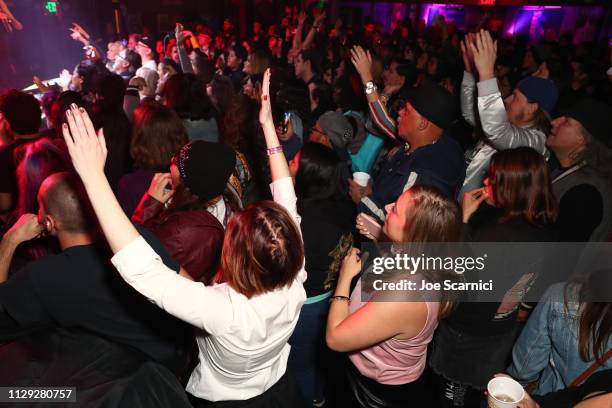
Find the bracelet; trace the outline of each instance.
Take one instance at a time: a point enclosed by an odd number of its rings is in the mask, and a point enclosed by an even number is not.
[[[350,302],[350,298],[346,296],[342,296],[336,295],[335,296],[331,296],[329,300],[330,303],[335,300],[339,300],[343,301]]]
[[[282,153],[283,151],[282,145],[281,147],[280,145],[275,147],[269,148],[267,150],[267,155],[270,156],[274,154]]]

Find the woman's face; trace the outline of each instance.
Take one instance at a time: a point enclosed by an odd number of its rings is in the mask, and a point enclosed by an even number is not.
[[[407,223],[406,216],[408,210],[412,204],[411,196],[411,192],[408,190],[400,196],[396,202],[386,205],[385,208],[387,215],[383,228],[383,232],[394,242],[402,242],[405,234],[404,231]]]

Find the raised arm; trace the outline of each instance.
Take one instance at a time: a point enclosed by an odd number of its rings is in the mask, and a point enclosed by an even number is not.
[[[175,33],[176,43],[177,49],[179,56],[180,63],[183,73],[193,73],[193,68],[187,54],[184,41],[184,31],[183,27],[181,23],[176,23]]]
[[[382,101],[378,90],[374,88],[370,93],[366,92],[366,95],[372,120],[383,133],[392,139],[396,139],[396,124],[389,114],[384,103]],[[373,77],[371,72],[372,62],[372,58],[370,52],[365,50],[359,46],[355,46],[350,50],[352,62],[360,76],[364,86],[370,82],[373,82]]]
[[[314,21],[304,41],[301,45],[301,49],[309,49],[312,44],[314,40],[317,31],[321,24],[323,24],[323,20],[325,19],[326,13],[322,12]]]
[[[307,16],[305,12],[303,11],[299,13],[298,22],[298,26],[297,24],[295,35],[294,33],[292,48],[298,51],[301,49],[302,41],[302,36],[303,26]]]
[[[139,234],[120,207],[104,174],[104,166],[107,154],[106,145],[102,129],[97,136],[90,119],[85,110],[73,104],[66,113],[68,124],[64,124],[62,129],[65,140],[76,171],[80,175],[103,231],[113,252],[116,253],[138,238]]]
[[[104,174],[104,167],[107,151],[103,133],[96,135],[93,125],[86,111],[73,104],[67,113],[68,125],[63,125],[62,131],[74,166],[82,180],[96,215],[111,249],[115,254],[112,261],[125,281],[161,308],[180,319],[214,334],[224,329],[232,320],[231,305],[228,298],[221,292],[207,287],[200,283],[193,282],[169,269],[146,241],[140,235],[124,213],[116,199]]]
[[[277,135],[273,120],[270,97],[270,81],[271,73],[269,68],[264,73],[263,85],[262,83],[261,106],[259,119],[262,126],[268,151],[272,182],[285,178],[291,178],[289,168]]]
[[[464,66],[464,72],[461,87],[460,96],[461,112],[463,117],[471,126],[476,126],[474,96],[476,84],[475,85],[474,70],[474,56],[470,44],[474,42],[475,35],[469,32],[461,43],[461,48]]]
[[[289,170],[288,165],[277,135],[273,121],[270,98],[270,69],[267,69],[264,74],[261,96],[260,122],[262,126],[266,142],[268,156],[272,180],[271,186],[273,197],[275,202],[283,206],[289,213],[297,224],[300,225],[300,218],[297,212],[297,200],[291,176]]]

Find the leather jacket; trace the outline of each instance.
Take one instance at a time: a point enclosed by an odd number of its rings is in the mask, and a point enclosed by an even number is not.
[[[207,284],[211,283],[217,268],[220,257],[224,234],[224,229],[220,222],[214,216],[204,209],[183,211],[171,209],[165,209],[164,204],[145,193],[139,205],[132,216],[133,221],[144,226],[153,232],[176,261],[196,280]]]
[[[462,115],[470,125],[477,126],[474,105],[474,96],[476,85],[478,86],[477,109],[484,136],[476,145],[472,151],[466,154],[466,160],[468,164],[464,184],[458,196],[459,201],[462,201],[463,193],[482,186],[482,182],[486,176],[490,159],[496,151],[524,146],[531,147],[548,159],[549,153],[546,147],[546,141],[547,135],[539,129],[532,127],[519,127],[509,122],[503,101],[495,78],[480,82],[476,84],[474,77],[471,73],[465,72],[461,86],[460,98]]]

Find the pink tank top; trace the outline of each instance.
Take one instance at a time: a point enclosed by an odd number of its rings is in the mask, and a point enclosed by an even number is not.
[[[427,308],[427,317],[425,325],[419,334],[412,338],[403,340],[393,338],[364,349],[349,354],[349,357],[361,374],[382,384],[395,385],[407,384],[418,379],[424,370],[426,363],[427,347],[431,340],[438,323],[439,302],[426,302]],[[361,281],[360,279],[352,294],[348,313],[353,313],[368,302],[361,302]]]

